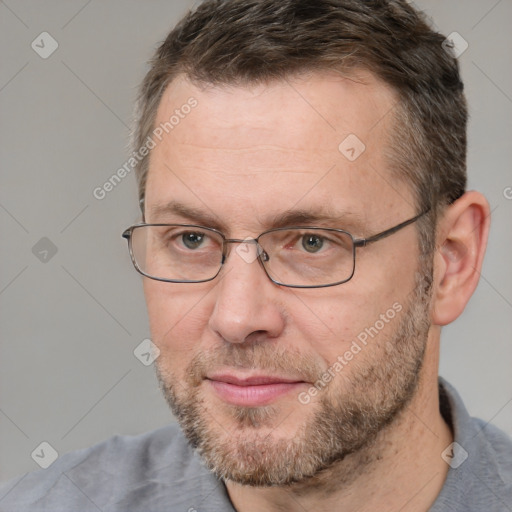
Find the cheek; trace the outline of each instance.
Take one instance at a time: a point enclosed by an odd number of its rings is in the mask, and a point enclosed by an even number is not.
[[[363,329],[376,308],[373,302],[376,298],[360,297],[352,293],[341,293],[333,288],[332,293],[327,293],[326,288],[322,291],[324,295],[316,294],[303,294],[290,305],[291,321],[295,329],[299,334],[299,338],[308,345],[308,349],[318,354],[325,363],[330,364],[338,355],[343,354],[356,336]]]
[[[184,290],[182,285],[147,280],[144,285],[144,290],[148,312],[152,341],[157,345],[166,361],[177,361],[183,364],[185,359],[189,359],[196,353],[208,323],[210,313],[205,299],[206,291],[200,293],[196,290]]]
[[[357,286],[344,285],[345,289],[334,290],[329,293],[324,289],[323,295],[303,294],[300,298],[295,300],[292,308],[290,309],[295,330],[299,333],[299,338],[308,345],[307,349],[319,355],[325,364],[329,365],[349,350],[354,341],[365,337],[365,333],[379,321],[379,327],[381,315],[392,309],[396,299],[397,293],[375,286],[370,290]],[[383,333],[389,334],[389,327],[386,323]],[[380,337],[371,338],[373,343],[377,342]]]

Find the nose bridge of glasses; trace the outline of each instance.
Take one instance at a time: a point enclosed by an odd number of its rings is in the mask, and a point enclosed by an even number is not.
[[[268,255],[259,242],[258,239],[248,237],[244,239],[224,239],[223,262],[224,263],[227,256],[227,244],[239,244],[235,251],[246,263],[251,263],[258,259],[263,263],[269,260],[269,256]]]

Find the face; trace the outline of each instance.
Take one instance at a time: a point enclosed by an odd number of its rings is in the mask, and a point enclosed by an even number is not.
[[[281,485],[308,479],[342,458],[369,445],[406,405],[416,390],[428,329],[428,302],[418,269],[417,235],[412,225],[391,236],[357,251],[355,275],[347,283],[329,288],[295,289],[271,283],[258,260],[246,259],[233,243],[219,275],[210,282],[187,284],[144,280],[152,338],[160,350],[156,368],[162,389],[191,444],[197,448],[210,468],[223,478],[250,485]],[[197,104],[152,150],[145,197],[145,220],[149,223],[177,223],[219,228],[227,238],[254,238],[272,227],[296,225],[347,229],[357,238],[369,236],[415,216],[414,202],[407,186],[394,178],[386,162],[387,135],[392,130],[391,113],[395,98],[391,90],[368,74],[361,73],[356,80],[325,73],[258,87],[198,87],[179,77],[164,93],[155,124],[164,123],[193,97]]]

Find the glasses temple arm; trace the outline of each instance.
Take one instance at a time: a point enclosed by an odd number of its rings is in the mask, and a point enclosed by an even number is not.
[[[354,240],[354,245],[357,247],[363,247],[369,244],[389,236],[395,233],[405,227],[415,222],[420,218],[425,215],[430,211],[430,207],[428,209],[419,214],[414,217],[380,233],[374,235],[367,238]]]

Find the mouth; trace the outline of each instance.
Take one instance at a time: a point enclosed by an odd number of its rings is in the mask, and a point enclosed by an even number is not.
[[[294,391],[298,394],[301,387],[308,385],[305,381],[298,379],[286,377],[258,374],[247,376],[243,376],[226,373],[221,374],[213,374],[209,375],[204,379],[213,390],[216,395],[224,401],[233,405],[253,407],[266,405]]]

